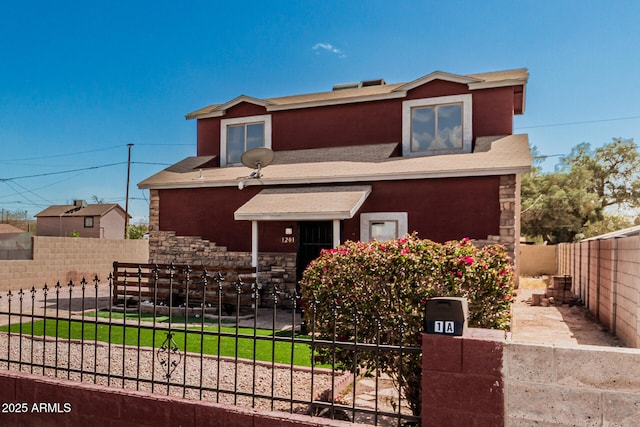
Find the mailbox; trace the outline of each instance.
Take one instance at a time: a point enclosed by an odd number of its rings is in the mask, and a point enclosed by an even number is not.
[[[428,334],[439,334],[455,336],[462,336],[464,330],[467,326],[468,311],[468,307],[466,298],[454,297],[437,297],[426,300],[426,304],[424,322],[424,331]]]

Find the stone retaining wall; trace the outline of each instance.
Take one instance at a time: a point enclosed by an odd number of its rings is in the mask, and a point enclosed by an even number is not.
[[[226,247],[218,246],[214,243],[196,236],[177,236],[175,232],[154,230],[150,232],[149,247],[150,252],[149,263],[167,264],[171,263],[203,266],[212,265],[234,267],[251,267],[251,253],[228,251]],[[269,301],[268,295],[275,285],[279,290],[289,293],[296,290],[296,255],[287,253],[260,253],[258,269],[259,273],[258,280],[265,286],[266,300]]]

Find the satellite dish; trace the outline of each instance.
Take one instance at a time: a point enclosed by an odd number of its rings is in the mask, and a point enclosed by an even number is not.
[[[242,154],[241,159],[242,164],[250,168],[255,169],[259,169],[268,166],[273,161],[274,157],[274,153],[271,149],[264,147],[258,147],[247,151]]]
[[[247,167],[257,170],[250,175],[250,178],[261,179],[261,169],[269,165],[273,161],[274,157],[274,153],[271,149],[264,147],[259,147],[247,151],[242,154],[241,159],[242,164]]]

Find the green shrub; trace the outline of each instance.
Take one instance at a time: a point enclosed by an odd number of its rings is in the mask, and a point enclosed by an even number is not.
[[[305,311],[305,319],[310,330],[320,339],[335,339],[342,342],[358,342],[409,347],[420,347],[425,303],[428,298],[440,296],[467,297],[469,312],[468,323],[470,327],[508,329],[514,275],[504,248],[496,244],[477,249],[468,239],[440,244],[427,240],[420,240],[415,233],[399,239],[385,242],[347,242],[335,249],[325,250],[307,268],[301,281],[302,296],[308,307]],[[326,347],[319,350],[317,356],[320,362],[334,361],[343,369],[373,371],[377,362],[379,369],[392,377],[402,390],[413,412],[420,414],[421,355],[416,353],[403,353],[401,366],[398,354],[360,350],[356,353],[348,348],[331,349]]]

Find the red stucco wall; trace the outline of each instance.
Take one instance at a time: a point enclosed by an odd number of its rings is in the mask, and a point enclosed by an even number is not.
[[[8,411],[0,414],[0,423],[3,427],[44,426],[114,426],[129,427],[172,426],[195,427],[199,426],[222,427],[319,427],[324,426],[343,427],[360,425],[318,417],[270,411],[239,406],[220,404],[214,402],[183,399],[165,395],[76,382],[58,378],[53,378],[10,371],[1,371],[0,376],[0,398]],[[26,408],[26,412],[16,413],[16,403],[20,409]]]
[[[220,119],[266,114],[270,114],[272,118],[272,149],[277,150],[286,150],[395,142],[402,142],[402,104],[405,100],[472,93],[473,99],[473,137],[512,134],[512,128],[514,101],[513,87],[498,88],[469,91],[466,85],[436,80],[411,90],[405,98],[330,106],[268,112],[264,107],[246,103],[241,103],[229,109],[223,117],[197,120],[198,134],[198,155],[219,155],[220,147]]]
[[[378,182],[365,184],[372,185],[372,193],[352,220],[343,221],[343,239],[356,240],[360,238],[360,212],[408,212],[408,231],[418,231],[420,237],[440,241],[464,238],[484,239],[490,234],[499,235],[499,177],[486,177]],[[234,251],[251,251],[251,225],[249,221],[234,221],[233,214],[238,208],[265,187],[248,187],[241,191],[234,187],[227,188],[160,190],[160,230],[176,231],[178,235],[200,236]],[[262,252],[295,252],[295,244],[282,242],[285,226],[295,226],[293,222],[259,222],[259,245]]]

